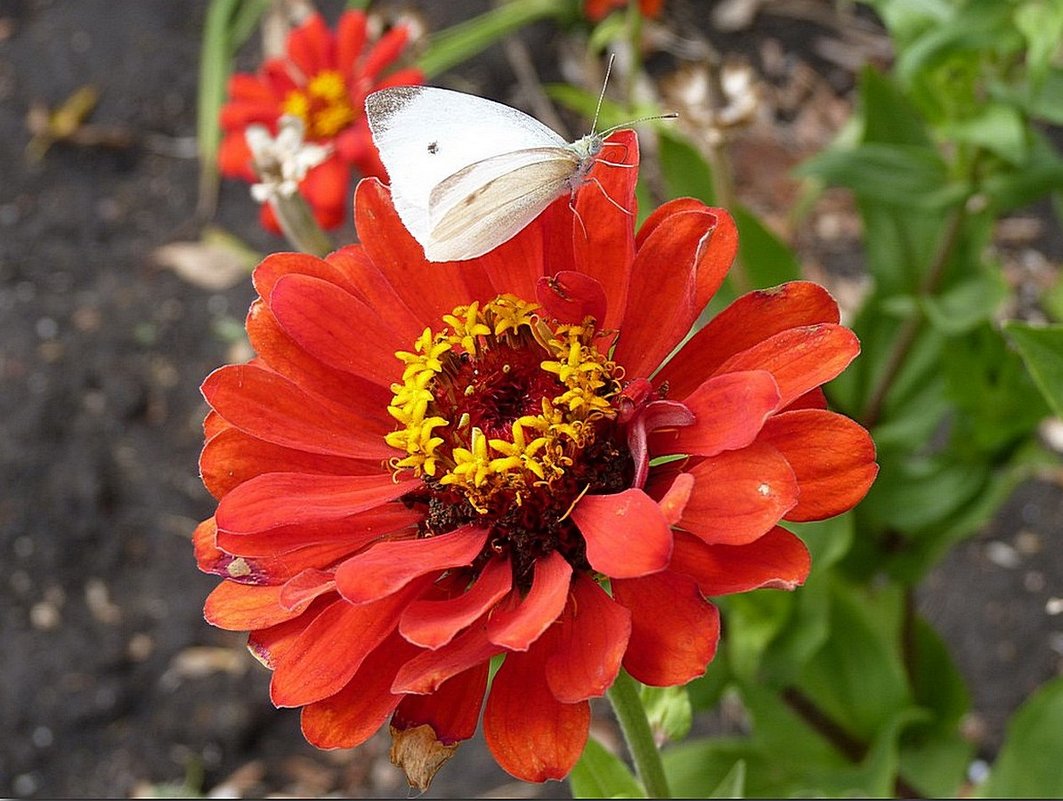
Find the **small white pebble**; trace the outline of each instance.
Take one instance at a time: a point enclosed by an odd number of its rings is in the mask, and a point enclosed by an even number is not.
[[[1050,597],[1046,603],[1045,608],[1046,614],[1054,616],[1063,613],[1063,598],[1057,597]]]
[[[1021,558],[1016,549],[1006,543],[994,540],[989,543],[986,547],[986,555],[989,560],[1000,567],[1011,569],[1017,568],[1021,563]]]

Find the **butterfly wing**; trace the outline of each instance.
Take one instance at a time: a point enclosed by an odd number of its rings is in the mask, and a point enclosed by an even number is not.
[[[471,95],[433,87],[405,86],[379,90],[366,98],[366,113],[372,135],[390,179],[393,199],[400,218],[416,239],[424,245],[431,231],[428,213],[430,193],[437,184],[472,164],[508,152],[546,147],[566,147],[564,139],[534,118],[505,105]]]
[[[440,183],[432,192],[429,207],[430,230],[428,242],[424,243],[427,258],[431,261],[463,260],[477,257],[491,250],[514,236],[544,210],[548,204],[566,191],[580,161],[569,148],[536,148],[502,155],[473,164]]]

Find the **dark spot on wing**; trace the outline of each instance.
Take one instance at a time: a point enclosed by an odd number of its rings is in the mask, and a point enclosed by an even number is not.
[[[438,153],[439,148],[438,146],[438,142],[432,140],[427,146],[427,150],[429,154],[434,154]]]

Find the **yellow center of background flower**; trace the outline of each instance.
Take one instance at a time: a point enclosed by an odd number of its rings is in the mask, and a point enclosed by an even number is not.
[[[301,117],[306,127],[307,138],[319,140],[331,138],[352,123],[356,116],[355,111],[351,104],[346,83],[340,72],[333,70],[325,70],[316,74],[308,83],[304,89],[293,89],[287,95],[283,103],[284,113]]]
[[[394,396],[388,410],[401,427],[387,436],[386,442],[406,454],[391,461],[392,470],[410,470],[439,487],[459,490],[481,514],[500,493],[519,505],[534,487],[551,487],[596,438],[596,421],[615,419],[616,411],[609,400],[619,394],[622,371],[598,349],[595,340],[601,338],[591,319],[577,325],[551,323],[537,314],[538,306],[511,295],[502,295],[481,306],[477,303],[459,307],[442,318],[447,327],[436,333],[427,327],[410,352],[402,351],[395,355],[405,364],[401,382],[391,385]]]

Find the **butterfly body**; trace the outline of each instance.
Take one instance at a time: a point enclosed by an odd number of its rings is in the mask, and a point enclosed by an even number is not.
[[[401,221],[424,249],[428,261],[466,260],[485,254],[516,234],[558,197],[575,192],[584,181],[603,145],[603,136],[593,133],[571,143],[537,120],[510,107],[471,95],[433,87],[405,86],[381,90],[368,96],[365,107],[372,134],[391,182],[392,198]]]

